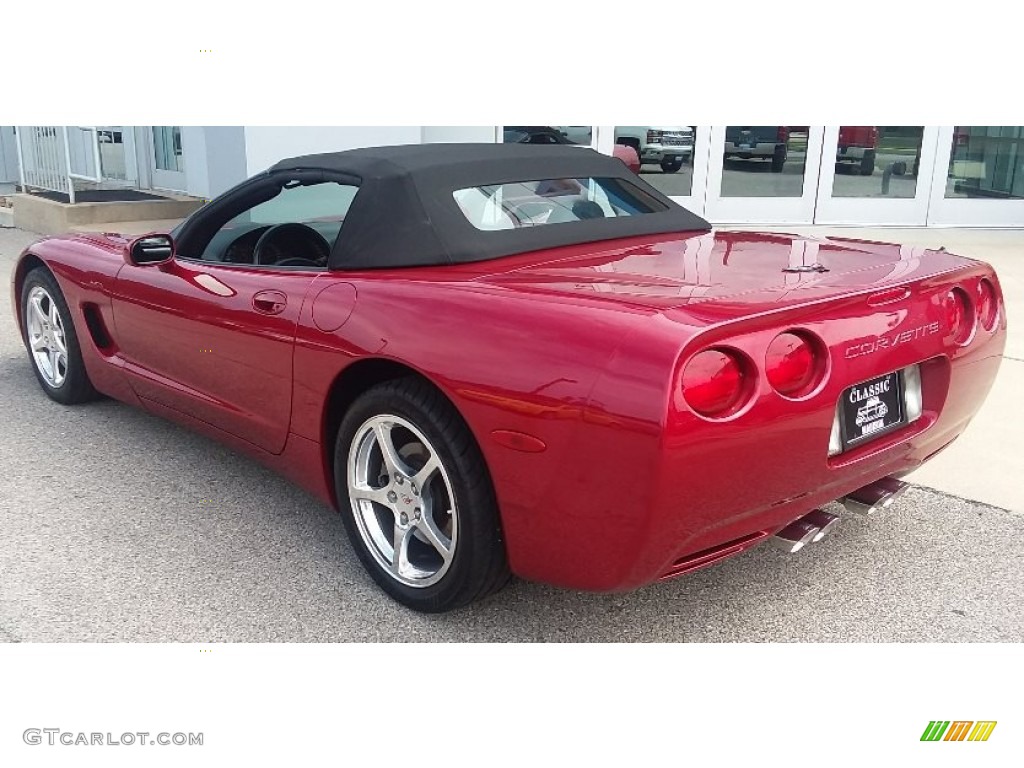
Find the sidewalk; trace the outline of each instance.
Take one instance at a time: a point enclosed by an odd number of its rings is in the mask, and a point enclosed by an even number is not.
[[[180,223],[179,219],[171,220],[150,220],[123,222],[118,222],[90,225],[83,225],[75,227],[75,231],[86,232],[114,232],[127,235],[140,235],[152,232],[168,232]]]

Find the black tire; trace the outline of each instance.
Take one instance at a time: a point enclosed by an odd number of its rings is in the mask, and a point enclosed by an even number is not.
[[[96,399],[98,395],[89,378],[81,354],[81,350],[72,314],[57,281],[49,270],[43,267],[36,267],[27,274],[21,291],[22,335],[32,369],[44,392],[54,401],[67,405],[79,404]],[[56,385],[47,379],[36,360],[31,348],[29,312],[29,299],[35,289],[43,289],[52,301],[60,319],[66,351],[64,379]]]
[[[782,173],[787,157],[787,153],[785,147],[783,147],[776,150],[771,160],[771,171],[774,173]]]
[[[682,167],[684,158],[678,157],[671,160],[661,160],[660,167],[664,173],[677,173]]]
[[[391,597],[408,608],[425,613],[438,613],[455,609],[481,599],[503,587],[510,578],[497,504],[490,476],[479,448],[463,419],[450,402],[430,384],[415,376],[385,382],[371,388],[358,397],[344,416],[336,436],[334,470],[336,492],[346,531],[361,562],[376,583]],[[415,426],[431,444],[447,475],[454,495],[458,531],[449,565],[440,580],[428,586],[410,586],[401,582],[376,560],[359,529],[349,494],[348,477],[349,452],[367,421],[381,415],[398,416]]]
[[[866,150],[860,162],[860,175],[865,176],[872,176],[875,170],[876,152],[873,150]]]

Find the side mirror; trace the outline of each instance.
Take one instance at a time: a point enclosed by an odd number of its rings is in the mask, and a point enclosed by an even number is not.
[[[163,264],[169,262],[173,255],[174,245],[171,236],[166,234],[148,234],[133,240],[129,245],[126,251],[128,263],[141,266]]]

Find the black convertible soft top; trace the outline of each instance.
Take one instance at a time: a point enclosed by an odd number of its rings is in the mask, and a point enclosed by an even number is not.
[[[293,171],[320,171],[349,179],[360,187],[346,216],[328,266],[333,269],[374,268],[437,265],[486,260],[540,249],[620,238],[683,231],[710,231],[711,224],[675,203],[631,171],[621,161],[586,148],[572,146],[474,143],[470,144],[430,144],[369,148],[285,159],[270,168],[268,174]],[[639,215],[589,219],[549,225],[489,231],[477,230],[463,214],[453,196],[455,190],[513,182],[572,178],[615,179],[656,202],[654,212]]]

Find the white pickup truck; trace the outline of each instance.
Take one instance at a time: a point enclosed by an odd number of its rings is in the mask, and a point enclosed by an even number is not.
[[[692,158],[694,149],[694,133],[693,126],[671,127],[623,126],[615,126],[615,143],[633,147],[638,153],[641,164],[659,164],[664,173],[676,173],[684,163]]]

